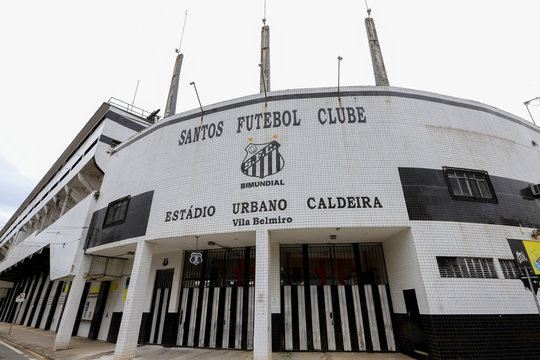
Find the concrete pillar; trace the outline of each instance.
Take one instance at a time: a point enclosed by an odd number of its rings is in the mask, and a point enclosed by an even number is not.
[[[272,359],[271,332],[271,318],[270,303],[269,299],[270,295],[269,289],[270,281],[270,266],[271,262],[270,255],[270,236],[267,230],[257,230],[256,235],[255,286],[255,303],[254,326],[254,337],[253,360],[267,360]]]
[[[141,240],[137,246],[131,274],[131,277],[119,332],[114,355],[114,359],[133,359],[136,353],[138,338],[143,311],[145,306],[146,294],[153,254],[154,244]]]
[[[71,193],[71,189],[66,185],[64,188],[66,194],[59,217],[60,218],[63,216],[67,209],[67,204]]]
[[[86,274],[88,273],[92,260],[91,256],[85,255],[83,254],[75,266],[74,272],[74,276],[64,309],[54,344],[54,350],[68,349],[77,314],[86,281]]]
[[[270,297],[270,305],[272,314],[281,314],[281,288],[280,253],[280,244],[271,242],[270,245],[270,281],[269,285]]]
[[[82,173],[78,173],[77,175],[78,179],[85,188],[91,193],[96,190],[97,190],[94,185],[95,184],[91,184],[89,177],[87,177],[83,174]]]
[[[52,208],[47,205],[44,206],[45,213],[43,221],[41,227],[41,231],[48,227],[52,222],[50,222],[51,216],[52,218],[52,214],[54,207],[54,203]]]

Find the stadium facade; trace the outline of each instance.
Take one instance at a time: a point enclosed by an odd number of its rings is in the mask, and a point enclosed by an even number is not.
[[[154,123],[136,111],[110,103],[103,104],[1,231],[3,296],[0,305],[0,320],[57,331],[56,349],[66,348],[72,335],[116,342],[116,358],[133,358],[138,343],[170,346],[252,350],[255,359],[270,359],[273,351],[305,351],[402,352],[418,358],[447,359],[482,359],[535,358],[540,330],[539,316],[530,292],[525,291],[507,239],[535,241],[540,222],[540,201],[531,186],[540,182],[540,128],[499,109],[473,101],[387,85],[274,91],[231,100],[169,117]],[[14,300],[21,291],[27,295],[19,310]]]

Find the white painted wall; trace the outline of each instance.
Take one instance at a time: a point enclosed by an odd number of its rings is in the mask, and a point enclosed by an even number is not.
[[[133,260],[118,261],[118,263],[123,265],[120,273],[121,277],[115,280],[112,280],[108,295],[107,300],[102,318],[102,321],[98,335],[98,339],[101,340],[106,341],[108,335],[112,314],[114,312],[123,312],[125,301],[126,289],[127,291],[126,283],[133,265]]]
[[[88,215],[92,213],[95,203],[95,198],[90,194],[58,220],[42,231],[38,234],[34,233],[27,238],[18,245],[11,248],[6,258],[0,265],[0,271],[5,269],[37,251],[45,246],[50,245],[50,256],[51,278],[54,280],[70,275],[77,251],[84,244],[86,232],[89,222]]]

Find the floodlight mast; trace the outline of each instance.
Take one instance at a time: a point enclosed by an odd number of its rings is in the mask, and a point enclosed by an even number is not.
[[[266,15],[263,19],[263,26],[261,30],[261,59],[260,64],[261,68],[260,93],[265,93],[270,90],[270,60],[269,37],[269,25],[266,25]],[[266,14],[266,8],[264,13]]]
[[[376,86],[390,86],[384,63],[381,49],[373,18],[370,15],[372,10],[368,8],[367,10],[368,16],[365,20],[365,24],[369,43],[373,69],[374,73]],[[367,1],[366,4],[367,7]]]
[[[178,93],[179,81],[180,73],[184,55],[181,52],[181,47],[184,34],[185,27],[187,19],[187,9],[185,12],[185,17],[180,40],[179,47],[175,51],[177,54],[175,65],[171,81],[169,92],[167,99],[167,103],[165,109],[164,118],[174,115],[176,113],[176,109]]]

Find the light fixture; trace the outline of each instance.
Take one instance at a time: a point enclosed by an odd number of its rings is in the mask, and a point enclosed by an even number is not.
[[[230,250],[232,248],[225,246],[224,246],[213,241],[208,241],[208,245],[211,246],[218,246],[224,249]]]
[[[529,114],[534,125],[536,125],[536,124],[532,115],[528,107],[528,106],[532,101],[539,100],[540,102],[540,97],[536,97],[534,98],[524,102],[523,104],[525,105]],[[537,104],[536,106],[538,106]]]

